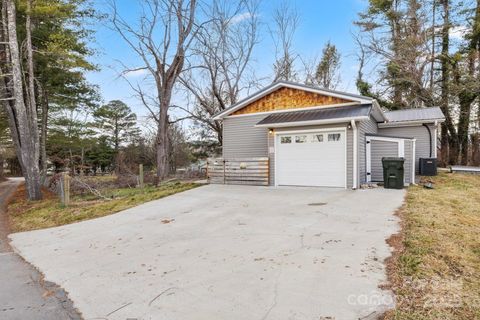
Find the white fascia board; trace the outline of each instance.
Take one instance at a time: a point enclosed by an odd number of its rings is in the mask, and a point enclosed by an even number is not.
[[[305,121],[289,122],[273,124],[265,124],[255,125],[255,127],[275,128],[290,127],[303,126],[307,126],[327,124],[347,122],[356,121],[367,120],[369,116],[361,116],[359,117],[340,118],[321,120],[311,120]]]
[[[370,141],[374,140],[378,141],[395,142],[403,141],[406,140],[413,141],[416,139],[410,138],[391,137],[387,136],[368,136],[367,134],[366,139],[366,141]]]
[[[233,108],[227,109],[212,118],[214,120],[220,120],[226,116],[234,112],[272,92],[282,87],[286,87],[309,92],[340,98],[351,101],[353,103],[366,104],[370,104],[374,102],[374,99],[367,99],[359,97],[353,97],[349,95],[345,94],[337,93],[315,88],[306,87],[306,86],[297,85],[290,83],[285,83],[279,82],[274,85],[266,90],[261,90],[256,94],[245,100],[240,102]],[[329,107],[327,105],[323,107]]]
[[[424,124],[435,124],[435,122],[439,123],[445,121],[445,119],[429,119],[427,120],[422,120],[406,121],[390,122],[382,123],[378,123],[378,127],[381,128],[397,127],[401,127],[416,126]]]
[[[282,86],[300,90],[315,93],[321,94],[326,96],[330,96],[338,98],[340,98],[360,103],[361,104],[368,104],[372,103],[375,99],[367,99],[359,97],[354,97],[347,94],[344,94],[323,90],[320,88],[312,88],[305,86],[297,85],[290,83],[283,83]]]
[[[281,83],[277,83],[271,87],[266,90],[261,90],[256,94],[245,100],[240,102],[238,105],[233,108],[226,109],[211,119],[215,120],[220,120],[227,115],[238,110],[252,102],[259,99],[264,96],[274,91],[283,86]]]
[[[375,113],[378,114],[381,119],[377,119],[374,115],[375,120],[380,121],[388,121],[388,120],[385,115],[378,102],[376,101],[378,100],[373,100],[372,105],[373,107],[372,114],[375,115]]]

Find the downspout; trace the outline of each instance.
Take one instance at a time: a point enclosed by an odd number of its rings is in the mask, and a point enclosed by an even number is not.
[[[358,135],[357,128],[355,120],[351,120],[351,124],[353,131],[353,180],[353,184],[352,188],[355,190],[357,187],[357,180],[358,176],[357,172],[358,170],[358,166],[357,161],[358,161],[357,157],[358,151]]]
[[[412,175],[411,180],[412,178],[412,184],[416,185],[415,181],[416,171],[415,161],[416,157],[416,139],[413,139],[412,142]]]
[[[429,134],[429,157],[432,158],[432,134],[430,129],[427,124],[423,123],[422,126],[424,126],[427,130]]]

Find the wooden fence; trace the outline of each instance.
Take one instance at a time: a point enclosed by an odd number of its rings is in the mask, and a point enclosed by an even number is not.
[[[257,185],[269,185],[269,160],[266,156],[265,158],[249,158],[227,159],[220,158],[210,159],[207,160],[207,176],[210,183],[223,184],[234,184]]]

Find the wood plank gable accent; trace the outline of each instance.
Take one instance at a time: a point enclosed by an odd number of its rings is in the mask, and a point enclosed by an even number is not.
[[[315,93],[303,90],[296,89],[285,87],[283,87],[278,89],[234,112],[232,115],[237,115],[284,110],[295,109],[318,106],[325,106],[337,104],[353,102],[352,100],[348,100],[341,98]]]

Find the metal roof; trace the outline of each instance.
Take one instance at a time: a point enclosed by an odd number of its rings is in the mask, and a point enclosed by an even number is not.
[[[420,108],[410,109],[391,111],[386,111],[385,114],[389,122],[402,122],[415,121],[432,120],[430,121],[437,120],[444,120],[445,118],[440,108],[438,107],[432,107],[428,108]]]
[[[370,113],[372,106],[371,104],[360,105],[337,107],[327,107],[313,110],[301,111],[295,111],[276,113],[270,115],[256,124],[260,126],[283,123],[291,123],[322,120],[343,119],[347,119],[361,117],[368,117]]]

